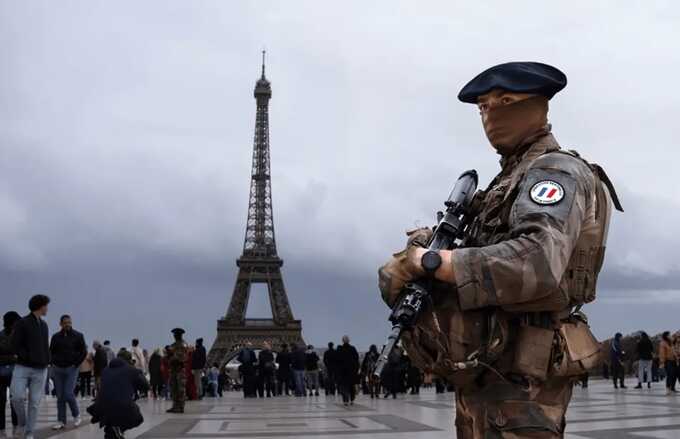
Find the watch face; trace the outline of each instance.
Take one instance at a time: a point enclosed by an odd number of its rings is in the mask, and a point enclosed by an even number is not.
[[[423,267],[426,271],[433,271],[440,267],[441,261],[441,257],[437,252],[433,251],[427,251],[422,257],[421,263]]]

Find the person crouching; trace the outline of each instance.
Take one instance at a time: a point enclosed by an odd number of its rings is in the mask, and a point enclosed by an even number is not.
[[[124,431],[137,427],[143,423],[144,419],[138,406],[134,401],[134,397],[137,392],[145,393],[149,390],[149,385],[141,370],[134,368],[131,353],[126,350],[121,350],[115,359],[102,371],[101,384],[101,390],[95,403],[86,409],[92,416],[92,423],[99,423],[104,430],[106,439],[122,439]]]

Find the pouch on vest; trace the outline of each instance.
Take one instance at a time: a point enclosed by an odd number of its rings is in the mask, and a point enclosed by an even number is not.
[[[467,361],[479,354],[481,347],[486,345],[489,340],[489,315],[487,310],[473,310],[462,312],[459,307],[456,292],[449,287],[439,283],[434,289],[436,300],[434,312],[430,309],[423,313],[412,332],[402,335],[402,342],[413,363],[426,372],[433,372],[459,388],[470,384],[484,371],[480,368],[459,369],[455,364]],[[504,341],[507,337],[507,322],[499,322],[497,331],[502,332],[503,345],[496,348],[501,350],[505,348]]]
[[[601,346],[592,333],[588,324],[576,318],[571,318],[568,322],[563,322],[560,328],[557,332],[559,338],[555,356],[554,355],[551,375],[556,376],[569,377],[582,375],[589,370],[598,366],[601,361]]]
[[[555,335],[555,330],[528,325],[520,327],[517,336],[515,354],[512,368],[512,372],[524,376],[531,377],[540,381],[546,381],[550,367],[550,361],[553,349],[553,342]]]

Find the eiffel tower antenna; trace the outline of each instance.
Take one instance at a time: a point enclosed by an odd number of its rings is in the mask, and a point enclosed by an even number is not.
[[[218,362],[221,366],[233,358],[244,345],[249,342],[257,346],[268,340],[277,348],[283,343],[292,344],[303,343],[301,332],[301,321],[294,319],[283,281],[281,269],[284,261],[277,255],[273,216],[270,165],[269,115],[268,104],[272,94],[271,83],[265,78],[265,50],[262,50],[262,76],[255,82],[254,97],[256,101],[256,111],[249,202],[244,241],[243,252],[237,261],[238,273],[226,316],[218,321],[216,339],[209,353],[209,363]],[[257,319],[245,318],[252,284],[266,284],[272,312],[272,319]]]
[[[262,52],[262,73],[261,78],[265,79],[265,60],[266,50],[263,49]]]

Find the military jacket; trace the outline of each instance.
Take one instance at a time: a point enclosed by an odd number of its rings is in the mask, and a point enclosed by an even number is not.
[[[170,346],[169,353],[169,360],[168,360],[171,371],[176,371],[180,370],[184,368],[187,357],[187,347],[186,343],[182,340],[177,340]]]
[[[471,358],[481,358],[489,361],[500,360],[500,370],[511,371],[519,322],[529,316],[548,317],[548,327],[558,331],[561,319],[569,315],[573,307],[593,300],[598,276],[603,260],[612,205],[620,206],[605,174],[598,166],[589,164],[573,152],[563,151],[550,133],[513,156],[502,159],[502,169],[486,190],[477,192],[473,201],[477,214],[464,246],[453,251],[452,262],[456,280],[453,292],[449,284],[435,283],[433,311],[422,315],[414,330],[403,335],[402,339],[413,361],[426,371],[434,371],[459,386],[466,386],[479,374],[478,370],[460,370],[456,364]],[[552,335],[548,335],[546,356],[550,354]]]
[[[613,189],[601,168],[589,164],[575,153],[561,150],[552,134],[547,134],[521,153],[501,160],[502,170],[486,190],[478,192],[480,211],[472,226],[468,245],[453,252],[452,262],[456,278],[458,298],[462,311],[493,306],[512,312],[560,311],[594,300],[598,274],[603,263],[609,222],[613,204],[612,195]]]

